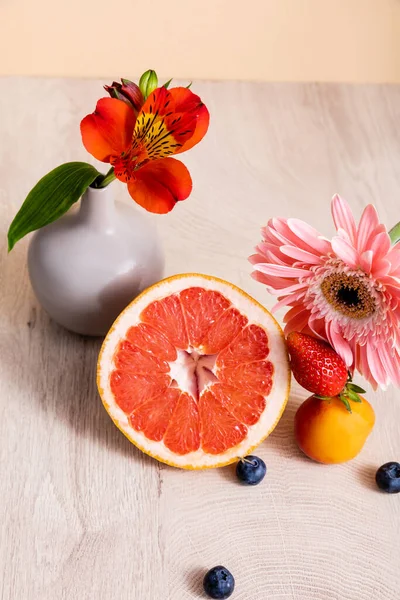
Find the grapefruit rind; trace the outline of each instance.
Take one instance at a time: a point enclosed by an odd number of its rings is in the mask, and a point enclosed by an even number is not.
[[[283,331],[275,319],[268,310],[241,289],[230,283],[215,277],[204,275],[187,273],[166,278],[146,290],[132,301],[116,319],[104,341],[99,354],[97,369],[97,386],[104,406],[114,423],[129,440],[143,452],[163,463],[179,468],[191,470],[220,467],[233,463],[240,457],[250,454],[275,428],[286,406],[289,395],[291,375]],[[239,310],[245,314],[249,322],[261,326],[267,331],[270,351],[268,357],[274,366],[274,374],[271,390],[267,397],[267,407],[256,424],[249,428],[248,434],[242,442],[218,455],[205,453],[201,448],[185,455],[178,455],[170,451],[163,443],[150,440],[142,433],[133,429],[129,422],[129,417],[116,404],[110,386],[110,375],[115,366],[113,360],[116,349],[130,327],[139,323],[142,310],[152,302],[194,286],[221,292]]]

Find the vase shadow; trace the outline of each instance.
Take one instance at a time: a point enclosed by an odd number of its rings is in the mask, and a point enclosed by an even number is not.
[[[115,315],[109,321],[109,328],[115,319],[146,286],[142,284],[142,275],[139,273],[133,273],[129,272],[118,275],[110,283],[106,285],[98,296],[98,300],[100,305],[100,312],[105,315]]]

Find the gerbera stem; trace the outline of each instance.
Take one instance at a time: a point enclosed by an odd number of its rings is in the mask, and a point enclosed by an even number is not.
[[[392,243],[393,245],[400,241],[400,222],[399,222],[389,231],[389,235]]]
[[[114,169],[112,166],[105,176],[102,177],[104,178],[97,181],[96,182],[96,187],[99,188],[103,188],[109,185],[116,178],[115,174]]]

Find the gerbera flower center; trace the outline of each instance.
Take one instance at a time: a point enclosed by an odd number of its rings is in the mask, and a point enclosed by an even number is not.
[[[362,278],[355,275],[351,275],[341,272],[335,272],[326,276],[321,283],[321,290],[325,298],[334,309],[344,315],[356,319],[362,319],[370,316],[376,311],[376,303],[369,287],[363,282]]]

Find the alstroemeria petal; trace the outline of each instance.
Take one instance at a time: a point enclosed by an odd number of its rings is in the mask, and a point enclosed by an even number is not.
[[[172,97],[174,99],[176,112],[186,113],[188,112],[195,115],[196,119],[196,124],[194,132],[191,138],[188,139],[177,152],[178,153],[184,152],[200,142],[205,135],[208,129],[210,116],[208,110],[199,97],[188,89],[183,87],[176,87],[169,90]]]
[[[192,112],[176,112],[174,99],[170,91],[161,86],[149,95],[138,116],[134,132],[134,143],[130,153],[138,152],[138,161],[149,159],[153,160],[165,157],[178,152],[193,135],[196,127],[196,114]]]
[[[169,213],[175,206],[178,201],[184,200],[190,195],[192,188],[192,182],[190,174],[188,170],[184,164],[177,160],[172,158],[165,158],[151,161],[136,171],[135,172],[135,178],[129,181],[128,186],[128,190],[133,199],[141,206],[150,212],[161,214]]]
[[[110,162],[110,157],[120,155],[128,149],[130,145],[135,124],[135,115],[132,108],[122,101],[114,98],[102,98],[97,103],[95,112],[85,117],[81,123],[81,132],[83,144],[88,152],[97,159],[104,162]]]
[[[112,98],[116,98],[121,100],[131,105],[135,112],[136,115],[141,108],[144,103],[144,99],[139,87],[133,82],[129,80],[125,79],[121,79],[121,83],[113,81],[111,85],[105,85],[104,88],[109,94]]]

